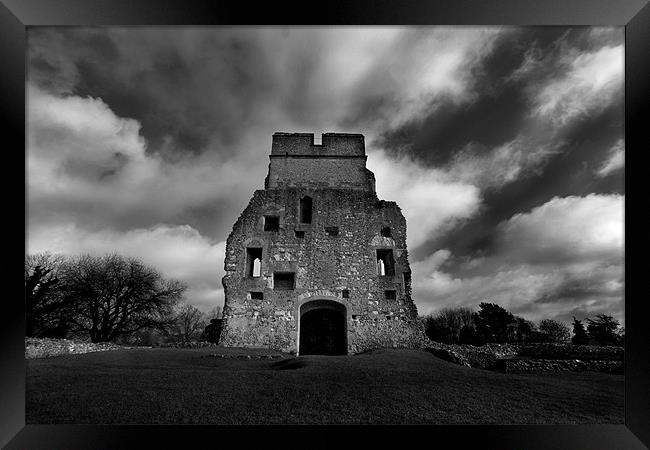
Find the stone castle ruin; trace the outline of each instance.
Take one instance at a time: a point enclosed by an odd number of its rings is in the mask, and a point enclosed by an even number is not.
[[[425,338],[417,319],[417,311],[411,297],[411,275],[406,246],[406,222],[397,203],[377,199],[374,174],[366,168],[364,136],[360,134],[324,133],[321,144],[314,144],[314,134],[298,133],[274,133],[269,168],[263,190],[257,190],[235,224],[227,240],[225,260],[223,328],[220,341],[224,346],[265,347],[298,354],[348,354],[381,347],[419,347]]]

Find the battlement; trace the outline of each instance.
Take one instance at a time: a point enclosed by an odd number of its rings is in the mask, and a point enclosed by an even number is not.
[[[295,133],[275,132],[272,137],[272,145],[271,156],[327,157],[365,157],[365,149],[364,136],[360,134],[336,133],[323,133],[321,136],[321,144],[315,144],[314,133]]]
[[[265,189],[274,189],[290,187],[306,187],[314,189],[321,188],[364,190],[374,192],[375,188],[375,179],[371,171],[366,168],[366,160],[364,138],[363,134],[327,133],[322,134],[322,144],[314,144],[314,133],[274,133],[272,143],[268,176],[265,181]]]

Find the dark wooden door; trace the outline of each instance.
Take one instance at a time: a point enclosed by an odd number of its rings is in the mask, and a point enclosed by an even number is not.
[[[326,355],[343,355],[347,354],[345,331],[345,317],[343,313],[333,309],[319,308],[310,310],[302,315],[300,326],[300,355],[311,355],[315,354]]]

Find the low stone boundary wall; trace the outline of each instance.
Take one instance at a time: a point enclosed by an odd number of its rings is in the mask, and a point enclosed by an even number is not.
[[[506,373],[536,373],[549,372],[572,371],[593,371],[617,374],[623,374],[623,361],[607,360],[580,360],[556,359],[552,360],[540,359],[527,359],[514,358],[510,359],[500,359],[497,365],[497,369]]]
[[[201,358],[207,358],[212,357],[217,358],[240,359],[277,359],[286,358],[286,355],[278,354],[218,354],[209,354],[201,356]]]
[[[120,346],[112,343],[94,343],[78,340],[39,338],[25,338],[25,358],[30,359],[50,357],[71,354],[80,354],[92,352],[116,350],[124,348]]]
[[[519,346],[511,344],[488,344],[481,346],[450,344],[443,344],[431,341],[431,345],[426,350],[442,359],[469,367],[474,367],[486,369],[495,369],[498,359],[516,355],[519,351]]]
[[[595,346],[564,344],[488,344],[481,346],[450,344],[444,344],[431,341],[426,350],[444,360],[468,367],[473,367],[509,373],[522,373],[572,371],[596,371],[610,373],[623,373],[624,348],[620,347],[606,346]]]
[[[561,360],[572,360],[576,359],[585,360],[610,360],[623,361],[624,357],[624,347],[608,346],[580,345],[562,344],[530,344],[528,345],[522,345],[518,355],[521,356],[528,356],[533,358]]]
[[[158,348],[210,348],[219,347],[219,344],[211,342],[203,341],[196,342],[186,342],[170,343],[166,343],[154,344],[153,347]]]

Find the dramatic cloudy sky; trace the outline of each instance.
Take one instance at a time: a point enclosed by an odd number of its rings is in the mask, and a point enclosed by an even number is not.
[[[206,311],[224,302],[221,284],[225,238],[255,189],[263,188],[273,132],[348,132],[365,134],[369,168],[375,172],[379,197],[398,202],[407,219],[415,301],[421,315],[449,306],[477,306],[480,301],[493,301],[530,320],[582,318],[604,312],[623,320],[624,143],[623,138],[623,28],[410,27],[406,28],[212,28],[33,28],[28,32],[28,252],[117,252],[140,257],[169,276],[188,282],[187,301]]]

